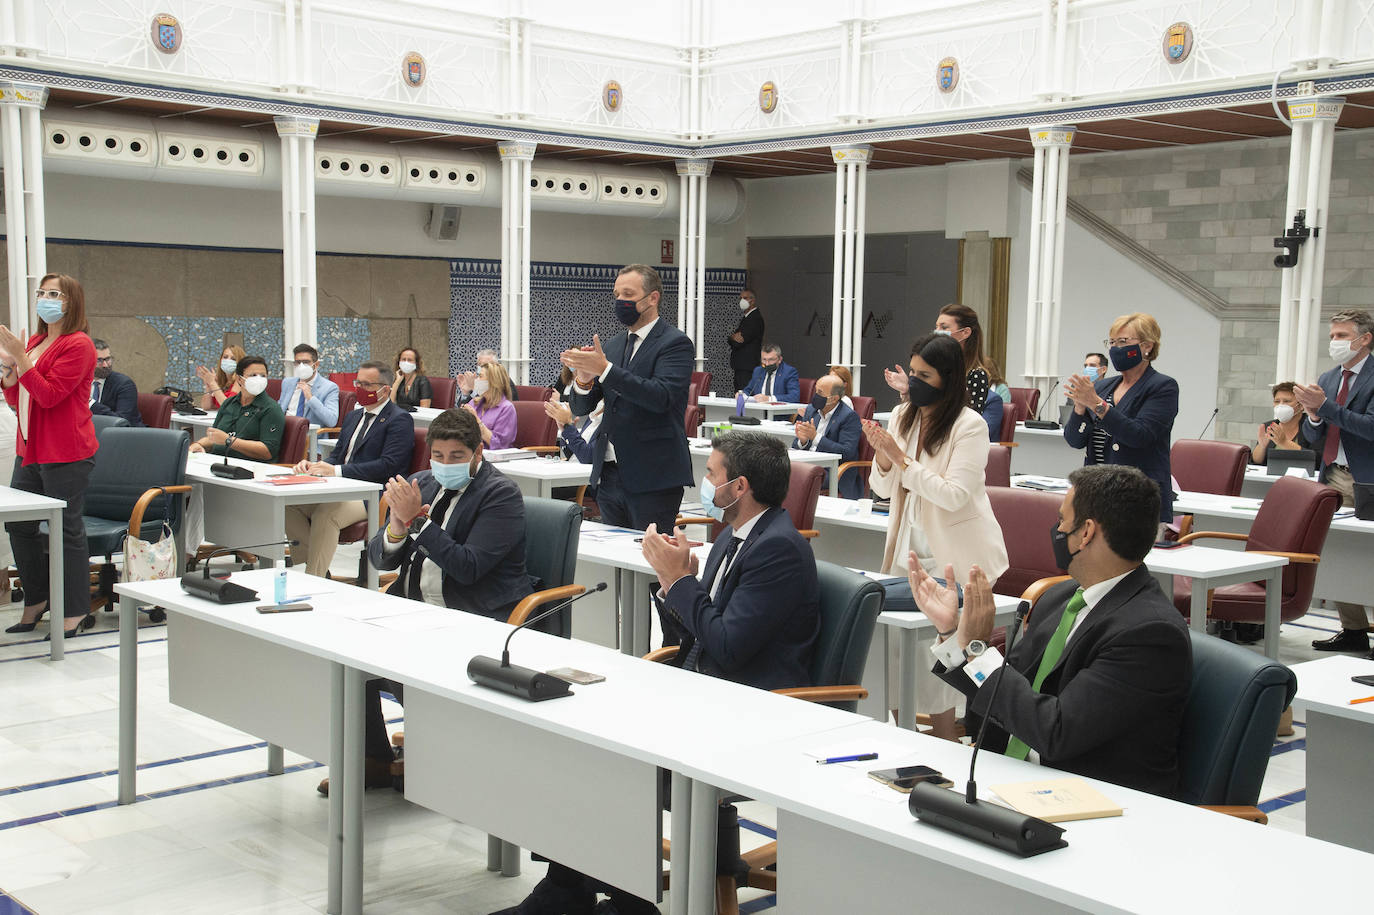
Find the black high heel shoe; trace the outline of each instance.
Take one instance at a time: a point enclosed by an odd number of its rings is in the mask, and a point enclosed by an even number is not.
[[[84,631],[93,628],[96,622],[96,618],[94,614],[88,614],[75,626],[69,630],[64,629],[64,636],[70,638],[78,635]],[[44,641],[51,641],[51,632],[44,637]]]
[[[37,624],[48,611],[48,607],[44,607],[33,622],[26,623],[22,622],[17,623],[5,629],[6,633],[14,634],[27,633],[35,629]]]

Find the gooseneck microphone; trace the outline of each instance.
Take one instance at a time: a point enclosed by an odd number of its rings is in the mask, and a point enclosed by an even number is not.
[[[1044,398],[1040,402],[1034,417],[1025,421],[1024,426],[1029,429],[1053,430],[1060,428],[1059,422],[1052,420],[1041,420],[1040,416],[1047,403],[1049,403],[1060,382],[1057,378]]]
[[[180,582],[184,591],[221,604],[241,603],[259,599],[257,592],[224,579],[210,577],[210,560],[217,556],[242,550],[274,546],[299,546],[299,540],[286,539],[277,541],[216,549],[206,557],[202,575],[188,574],[182,576]]]
[[[965,791],[962,796],[954,790],[937,787],[927,782],[918,782],[909,797],[908,806],[912,815],[929,824],[1020,856],[1027,857],[1067,846],[1067,841],[1062,839],[1064,828],[999,805],[978,800],[974,773],[978,751],[981,746],[1002,679],[1000,675],[992,688],[988,705],[989,714],[984,715],[977,736]],[[1015,622],[1007,632],[1007,653],[1009,657],[1016,636],[1031,605],[1023,600],[1017,610]]]
[[[477,654],[470,661],[466,672],[474,683],[531,701],[542,701],[571,694],[569,682],[544,673],[510,663],[509,644],[515,633],[542,620],[584,598],[606,590],[607,584],[604,580],[591,589],[564,601],[534,616],[512,629],[503,646],[501,660]]]
[[[1201,440],[1211,426],[1219,412],[1219,407],[1216,407],[1212,412],[1207,422],[1202,431],[1198,436],[1198,440]]]

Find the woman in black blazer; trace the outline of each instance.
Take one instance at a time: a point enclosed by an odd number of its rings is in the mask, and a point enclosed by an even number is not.
[[[1119,318],[1112,324],[1107,341],[1111,362],[1120,375],[1092,382],[1083,374],[1072,375],[1065,386],[1075,411],[1062,430],[1065,439],[1073,448],[1086,449],[1085,464],[1119,464],[1135,466],[1159,485],[1161,496],[1160,522],[1172,521],[1173,492],[1170,467],[1171,430],[1178,410],[1178,386],[1175,380],[1154,370],[1153,364],[1160,351],[1161,330],[1156,320],[1146,313],[1133,313]]]

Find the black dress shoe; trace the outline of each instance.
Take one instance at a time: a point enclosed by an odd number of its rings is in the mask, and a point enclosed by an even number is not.
[[[529,896],[516,906],[500,910],[491,915],[592,915],[594,910],[595,894],[586,889],[576,889],[560,886],[546,877],[538,883]]]
[[[94,627],[96,622],[96,618],[94,614],[87,614],[73,627],[69,629],[64,628],[64,637],[71,638],[81,634],[81,633]],[[44,637],[44,641],[51,641],[51,632]]]
[[[1340,633],[1328,639],[1312,641],[1312,648],[1319,651],[1330,651],[1366,653],[1370,651],[1368,636],[1365,631],[1343,629]]]
[[[396,787],[393,775],[393,763],[368,757],[365,760],[364,784],[365,790],[386,787]],[[317,786],[317,792],[326,798],[329,794],[329,779],[325,778]]]
[[[37,624],[47,612],[48,608],[45,606],[32,623],[19,622],[7,628],[4,632],[12,634],[27,633],[35,629]]]

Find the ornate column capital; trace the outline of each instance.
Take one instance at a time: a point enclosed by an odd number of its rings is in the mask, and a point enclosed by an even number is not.
[[[534,158],[537,147],[537,143],[517,140],[499,140],[497,147],[500,158],[504,160],[508,159],[520,161],[529,161]]]
[[[49,96],[49,90],[47,86],[35,83],[5,80],[0,82],[0,104],[7,104],[29,108],[44,109]]]
[[[1344,97],[1319,97],[1310,96],[1287,99],[1286,104],[1290,120],[1294,122],[1309,121],[1335,121],[1339,118],[1346,100]]]
[[[873,148],[868,145],[849,145],[831,147],[832,159],[837,165],[849,162],[855,162],[859,164],[870,164],[873,159]]]
[[[1060,125],[1048,125],[1028,128],[1032,144],[1036,148],[1051,148],[1055,147],[1066,148],[1072,144],[1076,131],[1076,126]]]
[[[714,160],[708,159],[679,159],[674,162],[677,175],[692,177],[709,177],[713,169]]]
[[[277,116],[272,119],[279,137],[298,137],[310,139],[314,139],[318,133],[319,119],[294,116]]]

